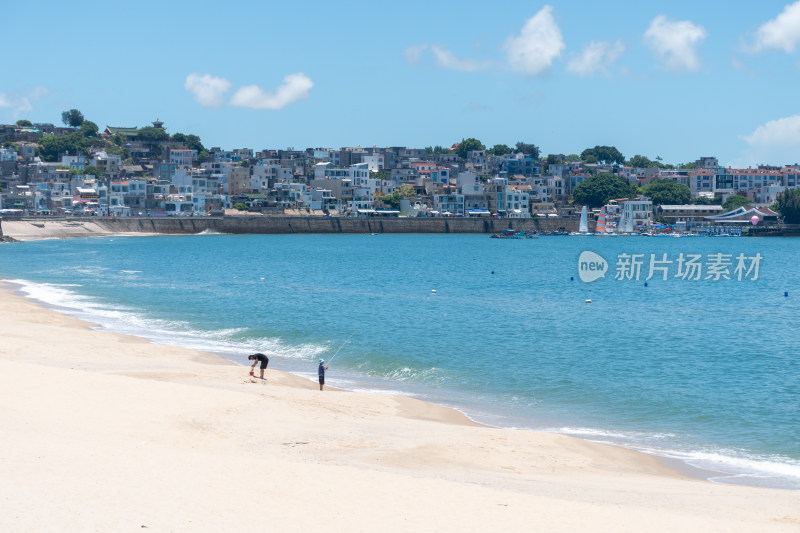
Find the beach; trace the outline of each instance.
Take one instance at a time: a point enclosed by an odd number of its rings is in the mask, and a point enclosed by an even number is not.
[[[456,411],[401,396],[319,389],[315,382],[270,368],[265,382],[249,380],[247,368],[209,354],[105,331],[16,295],[8,284],[0,292],[1,331],[0,368],[3,437],[0,441],[0,527],[4,531],[120,531],[146,528],[151,531],[414,531],[554,530],[559,531],[797,531],[800,526],[800,494],[796,492],[713,483],[684,476],[655,457],[620,448],[547,433],[489,428],[474,423]]]

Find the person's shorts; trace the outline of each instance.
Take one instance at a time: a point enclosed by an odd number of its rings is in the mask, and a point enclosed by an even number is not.
[[[267,368],[268,363],[268,359],[261,361],[260,369],[263,370]]]
[[[323,377],[325,376],[319,376],[319,383],[320,385],[324,385],[325,378]]]

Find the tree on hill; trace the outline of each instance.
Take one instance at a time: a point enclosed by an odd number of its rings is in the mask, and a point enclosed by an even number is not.
[[[16,121],[16,125],[19,127],[30,127],[33,125],[31,121],[26,119],[21,119]]]
[[[429,146],[425,148],[426,153],[428,154],[437,155],[447,153],[449,150],[441,146],[437,145],[438,146]]]
[[[96,137],[99,130],[99,127],[94,122],[85,120],[80,127],[81,134],[85,137]]]
[[[569,154],[565,156],[565,161],[571,163],[576,162],[580,162],[581,160],[579,155],[575,154]]]
[[[91,139],[87,139],[79,132],[74,132],[66,135],[57,135],[44,134],[38,142],[39,146],[37,150],[39,156],[45,161],[53,162],[59,160],[61,154],[68,153],[76,153],[79,151],[86,151],[91,143]]]
[[[785,223],[790,224],[800,224],[800,191],[797,189],[788,189],[778,195],[774,207],[783,217]]]
[[[654,206],[659,205],[678,205],[687,204],[691,198],[691,192],[690,188],[671,179],[656,179],[643,188],[642,192],[651,199]]]
[[[205,148],[200,140],[199,136],[191,134],[187,135],[181,133],[177,133],[172,136],[172,141],[180,142],[186,145],[189,149],[196,150],[199,154],[205,150]]]
[[[746,197],[738,194],[735,194],[728,197],[722,205],[724,211],[731,211],[743,206],[751,205],[753,202]]]
[[[487,150],[487,154],[495,156],[500,156],[512,153],[513,149],[507,145],[503,144],[495,144],[491,149]]]
[[[79,110],[75,109],[70,109],[72,110],[62,112],[62,122],[66,125],[76,128],[80,127],[83,123],[85,119],[83,114]]]
[[[635,168],[650,168],[653,163],[650,159],[644,156],[640,155],[635,155],[627,161],[626,165]]]
[[[477,139],[473,138],[462,139],[462,140],[458,145],[456,152],[459,157],[466,159],[468,155],[468,152],[478,150],[485,150],[485,146]]]
[[[520,152],[526,155],[530,155],[534,159],[538,159],[540,156],[540,149],[534,144],[519,142],[517,142],[515,146],[517,152]]]
[[[597,145],[593,148],[586,148],[581,154],[581,159],[586,162],[590,155],[594,157],[596,162],[605,165],[620,165],[624,164],[625,160],[624,156],[614,147]]]
[[[637,192],[637,188],[626,179],[616,175],[608,173],[602,173],[588,178],[578,185],[573,191],[573,198],[575,203],[592,207],[600,207],[606,204],[609,200],[617,198],[627,198],[635,196]]]
[[[166,141],[170,138],[164,129],[149,126],[138,129],[136,133],[138,139],[144,142],[156,143]]]

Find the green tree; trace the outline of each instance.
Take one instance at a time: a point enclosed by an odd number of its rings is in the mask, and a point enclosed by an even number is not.
[[[144,142],[156,143],[166,141],[170,138],[164,129],[147,126],[149,127],[144,127],[137,130],[137,138]]]
[[[722,199],[720,195],[717,195],[712,198],[706,196],[698,197],[694,199],[693,203],[697,205],[722,205]]]
[[[91,138],[96,136],[100,128],[94,122],[90,121],[84,121],[80,127],[81,134],[85,137]]]
[[[513,149],[507,145],[503,144],[495,144],[491,149],[487,150],[487,154],[495,156],[500,156],[514,152]]]
[[[743,206],[751,205],[753,203],[747,197],[737,194],[729,196],[722,205],[724,211],[731,211]]]
[[[38,142],[39,146],[38,151],[38,155],[45,161],[58,161],[61,154],[68,153],[75,153],[79,151],[86,151],[90,145],[91,139],[84,138],[80,132],[75,132],[60,136],[45,134]]]
[[[185,144],[189,149],[196,150],[199,154],[206,149],[205,148],[200,140],[199,136],[192,134],[186,135],[182,133],[176,133],[172,136],[172,140],[178,142]]]
[[[72,110],[62,112],[62,122],[66,125],[76,128],[80,127],[83,123],[85,119],[83,115],[79,110],[75,109],[70,109]]]
[[[534,159],[538,159],[540,156],[540,149],[534,144],[521,142],[517,142],[515,146],[517,152],[520,152],[526,155],[530,155]]]
[[[16,121],[16,125],[19,127],[32,127],[32,125],[33,125],[31,121],[26,119],[21,119]]]
[[[484,150],[485,146],[477,139],[473,138],[462,139],[462,141],[458,145],[456,152],[459,157],[466,159],[469,151]]]
[[[83,169],[82,174],[85,174],[92,175],[96,178],[98,178],[102,177],[102,173],[100,169],[95,166],[89,165]]]
[[[656,179],[643,188],[642,192],[651,199],[654,206],[661,205],[681,205],[689,203],[691,196],[691,192],[690,188],[671,179]]]
[[[778,195],[776,199],[775,208],[783,217],[785,223],[790,224],[800,224],[800,191],[797,189],[788,189]]]
[[[630,158],[626,164],[631,167],[636,168],[648,168],[652,166],[653,162],[648,158],[644,156],[640,155],[636,155]]]
[[[429,146],[425,148],[426,153],[428,154],[437,155],[447,153],[449,150],[441,146],[437,145],[438,146]]]
[[[614,174],[606,173],[601,173],[588,178],[578,185],[573,191],[573,198],[575,203],[592,207],[600,207],[606,204],[609,200],[617,198],[629,198],[635,196],[637,192],[637,188],[626,179]]]
[[[587,161],[587,157],[594,156],[597,162],[604,165],[620,165],[624,164],[625,160],[624,156],[614,147],[608,146],[599,146],[599,145],[592,148],[588,148],[581,153],[581,158],[583,161]]]
[[[234,210],[235,209],[241,211],[247,211],[248,209],[247,205],[242,202],[238,202],[233,205]]]
[[[565,156],[565,161],[571,163],[576,162],[580,162],[581,160],[580,156],[576,154],[569,154]]]
[[[385,170],[381,170],[377,172],[374,172],[370,171],[370,177],[374,179],[384,180],[389,178],[390,176],[389,172]]]

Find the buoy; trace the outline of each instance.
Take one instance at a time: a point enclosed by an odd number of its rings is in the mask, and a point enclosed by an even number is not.
[[[785,291],[784,294],[785,297],[788,297],[788,291]]]
[[[570,281],[574,281],[574,277],[572,275],[570,278]]]
[[[263,277],[261,277],[260,280],[265,280],[265,278]]]
[[[494,274],[496,272],[492,271],[491,270],[491,274]]]
[[[645,281],[644,286],[647,287],[648,285],[647,281],[646,283]]]

